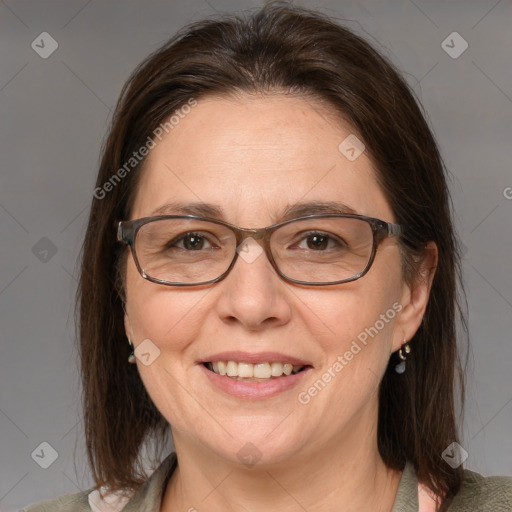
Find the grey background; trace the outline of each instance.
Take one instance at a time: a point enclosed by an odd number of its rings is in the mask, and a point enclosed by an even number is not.
[[[1,178],[0,201],[1,246],[0,301],[1,324],[0,381],[0,510],[8,511],[34,501],[87,488],[91,482],[87,472],[79,413],[79,386],[74,338],[73,299],[76,286],[76,264],[92,194],[100,146],[121,86],[137,63],[185,24],[211,14],[257,6],[262,2],[225,0],[153,1],[0,1],[0,59]],[[423,102],[452,177],[450,185],[457,214],[456,223],[466,249],[464,264],[469,306],[470,332],[474,363],[468,378],[468,398],[463,429],[463,445],[469,454],[466,466],[483,473],[512,474],[512,397],[511,374],[512,289],[511,254],[512,175],[510,162],[512,108],[511,1],[401,1],[363,0],[359,2],[309,1],[302,4],[346,20],[345,24],[368,37],[398,65]],[[30,47],[33,40],[46,30],[60,45],[50,57],[44,60]],[[42,469],[30,456],[41,442],[48,442],[59,454],[49,469]],[[470,44],[467,50],[455,60],[440,45],[455,30]]]

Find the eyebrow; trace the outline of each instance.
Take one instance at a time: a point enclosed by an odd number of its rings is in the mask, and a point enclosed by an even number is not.
[[[355,210],[349,206],[337,201],[309,201],[286,205],[279,215],[274,218],[272,222],[279,222],[297,217],[313,214],[331,213],[348,214],[358,214]],[[211,218],[219,220],[227,221],[222,207],[214,204],[201,202],[192,202],[188,203],[176,201],[168,203],[155,209],[149,216],[168,215],[193,215]]]
[[[355,210],[349,206],[337,201],[309,201],[311,202],[294,203],[296,204],[289,205],[285,208],[282,214],[282,220],[286,220],[290,218],[303,216],[313,214],[329,213],[348,214],[358,214]]]
[[[194,202],[190,203],[178,202],[171,202],[157,208],[149,216],[168,215],[193,215],[206,217],[210,217],[216,219],[223,219],[223,211],[221,207],[216,205],[202,202]]]

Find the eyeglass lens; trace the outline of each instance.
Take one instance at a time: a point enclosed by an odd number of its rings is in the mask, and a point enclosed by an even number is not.
[[[282,274],[291,279],[313,283],[338,281],[351,278],[362,272],[370,262],[373,246],[373,233],[370,224],[362,219],[339,217],[327,217],[298,220],[285,224],[272,231],[270,238],[270,249],[276,265]],[[142,271],[149,277],[169,283],[199,283],[216,279],[228,269],[237,251],[237,237],[229,227],[212,222],[194,219],[158,219],[140,226],[135,241],[135,253]]]

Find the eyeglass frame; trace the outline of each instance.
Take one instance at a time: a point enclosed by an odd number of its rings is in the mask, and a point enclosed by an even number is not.
[[[235,234],[237,250],[246,239],[251,238],[262,241],[265,254],[277,274],[284,280],[291,283],[309,286],[322,286],[342,284],[360,279],[369,271],[375,259],[377,248],[384,239],[394,236],[400,236],[403,232],[402,225],[391,223],[375,218],[357,214],[329,213],[321,213],[302,216],[286,220],[260,229],[242,228],[218,219],[192,215],[167,215],[153,216],[117,222],[117,241],[122,242],[129,246],[136,266],[141,276],[151,282],[168,286],[197,286],[216,283],[222,280],[230,273],[238,258],[239,252],[235,250],[232,261],[226,270],[217,278],[207,281],[196,283],[174,283],[154,278],[146,274],[145,270],[141,267],[136,253],[135,246],[136,235],[142,226],[154,221],[168,219],[189,219],[210,222],[225,226]],[[335,217],[359,219],[368,223],[372,230],[372,251],[368,262],[364,270],[349,278],[333,282],[323,282],[317,283],[297,280],[288,277],[281,272],[273,257],[270,247],[270,237],[273,232],[280,227],[295,221],[318,218],[329,218]]]

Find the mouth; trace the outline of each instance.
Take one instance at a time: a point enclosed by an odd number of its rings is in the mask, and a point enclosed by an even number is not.
[[[299,373],[311,367],[308,365],[295,365],[291,363],[272,362],[268,361],[256,363],[242,362],[231,360],[221,360],[213,362],[206,362],[202,363],[205,368],[214,373],[221,376],[227,377],[233,380],[251,382],[266,382]]]
[[[255,400],[271,398],[296,388],[303,381],[313,368],[309,361],[298,358],[292,355],[272,351],[253,353],[242,351],[226,351],[205,357],[198,365],[213,388],[238,399],[249,400]]]

